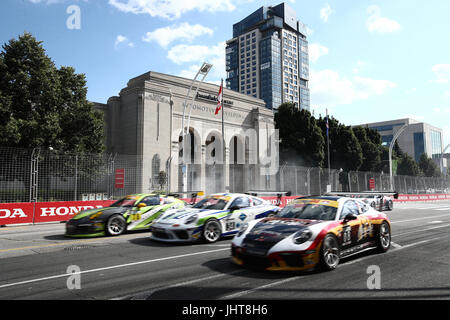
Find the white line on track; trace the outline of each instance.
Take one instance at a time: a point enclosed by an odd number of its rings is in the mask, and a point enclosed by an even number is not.
[[[446,224],[442,225],[436,226],[424,228],[419,230],[410,231],[398,234],[392,235],[392,237],[396,237],[409,234],[421,232],[425,231],[432,230],[440,228],[450,227],[450,224]]]
[[[245,272],[245,271],[241,270],[237,270],[226,274],[217,274],[210,276],[195,279],[177,283],[165,286],[159,287],[139,293],[129,295],[122,297],[118,297],[111,300],[123,300],[127,299],[140,300],[145,300],[147,299],[156,292],[165,290],[182,286],[187,285],[193,284],[199,282],[204,282],[212,280],[217,278]]]
[[[205,254],[219,252],[221,251],[230,250],[229,248],[221,248],[223,249],[218,249],[199,252],[167,257],[148,260],[130,263],[118,265],[99,268],[82,271],[76,274],[83,274],[102,271],[107,270],[122,268],[138,265],[168,260],[187,257],[192,256]],[[55,279],[60,278],[71,276],[74,274],[72,273],[65,273],[67,274],[62,274],[46,277],[28,280],[12,283],[0,285],[0,289],[31,283],[36,282]]]
[[[246,290],[237,292],[232,294],[221,297],[218,299],[228,299],[239,298],[243,296],[257,291],[262,290],[279,285],[294,281],[302,278],[306,276],[296,276],[294,277],[271,283],[261,286]],[[436,240],[442,239],[442,237],[438,237],[436,238],[428,239],[406,245],[401,246],[397,244],[393,245],[396,250],[391,250],[386,253],[394,252],[429,242]],[[343,263],[342,267],[354,264],[370,258],[375,256],[370,255],[365,257],[364,257],[351,261]]]
[[[261,290],[268,288],[286,283],[303,278],[304,276],[297,276],[290,278],[279,281],[278,281],[261,286],[253,288],[248,290],[242,291],[232,294],[221,297],[218,299],[231,299],[236,298],[252,293],[256,291]]]
[[[411,219],[405,220],[395,221],[391,221],[391,224],[394,224],[408,222],[420,220],[423,220],[433,218],[439,217],[450,216],[450,214],[441,214],[443,215],[427,216],[423,216],[425,217]]]

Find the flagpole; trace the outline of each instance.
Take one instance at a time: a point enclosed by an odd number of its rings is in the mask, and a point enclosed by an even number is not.
[[[224,97],[223,82],[223,77],[221,80],[221,86],[222,90],[221,101],[220,100],[222,111],[222,121],[221,125],[222,133],[222,137],[223,151],[222,149],[223,155],[223,160],[222,158],[223,164],[223,168],[222,172],[224,173],[225,172],[225,168],[226,162],[225,164],[226,158],[225,149],[225,145],[224,126],[224,106],[223,99],[224,101],[223,95]],[[223,180],[224,182],[226,181],[225,176]],[[225,188],[225,185],[224,186]]]
[[[331,184],[331,175],[330,158],[330,151],[329,134],[329,121],[328,112],[326,108],[326,118],[327,136],[327,145],[328,161],[328,165],[329,173],[328,171],[329,180],[329,184]]]

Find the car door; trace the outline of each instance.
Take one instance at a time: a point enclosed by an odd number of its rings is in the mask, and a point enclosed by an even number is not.
[[[231,232],[239,230],[240,226],[247,221],[252,220],[252,213],[251,202],[248,196],[237,196],[232,202],[229,207],[230,212],[225,221],[225,232]]]
[[[342,231],[340,237],[341,246],[343,255],[353,252],[353,248],[358,245],[360,238],[359,234],[362,222],[360,215],[360,211],[358,206],[354,200],[347,200],[344,204],[341,212],[340,217],[342,227]],[[345,217],[351,214],[356,215],[356,219],[346,221]]]
[[[369,205],[359,201],[356,201],[356,203],[359,208],[360,213],[359,218],[359,219],[361,223],[360,227],[358,231],[358,240],[359,244],[368,243],[374,240],[374,236],[373,227],[371,216],[369,216],[370,209]]]

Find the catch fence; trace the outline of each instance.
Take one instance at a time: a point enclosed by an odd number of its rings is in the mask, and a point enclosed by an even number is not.
[[[2,147],[0,151],[0,203],[99,200],[115,199],[126,194],[149,192],[151,188],[165,190],[169,187],[171,172],[160,173],[168,168],[163,160],[156,170],[142,170],[145,163],[158,164],[154,159],[148,159],[134,155],[106,154],[84,154],[60,153],[54,150],[6,148]],[[271,175],[261,176],[262,166],[246,164],[230,164],[225,172],[223,166],[211,166],[199,164],[187,171],[189,190],[196,190],[203,185],[189,180],[190,179],[204,180],[203,184],[205,193],[222,192],[227,188],[232,192],[246,192],[250,190],[289,191],[293,195],[323,194],[329,191],[339,191],[354,192],[372,189],[379,191],[390,191],[390,183],[389,174],[373,172],[345,172],[341,170],[330,170],[317,167],[306,167],[281,164]],[[404,194],[450,193],[450,178],[434,177],[393,176],[394,191]],[[179,185],[170,186],[171,192],[180,190]],[[224,174],[228,174],[228,187],[224,181]],[[179,177],[183,172],[181,166],[178,170]]]

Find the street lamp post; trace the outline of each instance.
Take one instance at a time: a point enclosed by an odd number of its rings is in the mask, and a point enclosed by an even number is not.
[[[442,150],[440,158],[440,170],[442,175],[444,171],[443,168],[444,170],[443,163],[443,157],[445,152],[450,146],[450,144],[449,144]],[[447,171],[448,169],[448,163],[447,165]]]
[[[190,117],[194,100],[198,92],[200,85],[204,80],[206,76],[212,68],[212,64],[204,62],[192,81],[187,94],[185,98],[182,119],[182,133],[183,153],[182,162],[183,168],[182,172],[183,176],[183,192],[187,190],[187,163],[185,162],[186,156],[186,137],[189,133],[189,127]],[[196,91],[191,100],[187,128],[185,128],[184,123],[185,116],[187,105],[187,101],[194,84],[199,76],[203,76],[202,77],[197,86]]]
[[[390,188],[392,192],[394,190],[393,183],[392,161],[392,153],[394,145],[396,140],[399,136],[409,125],[410,124],[406,123],[395,133],[392,140],[390,144],[389,151],[389,160],[390,178]]]

